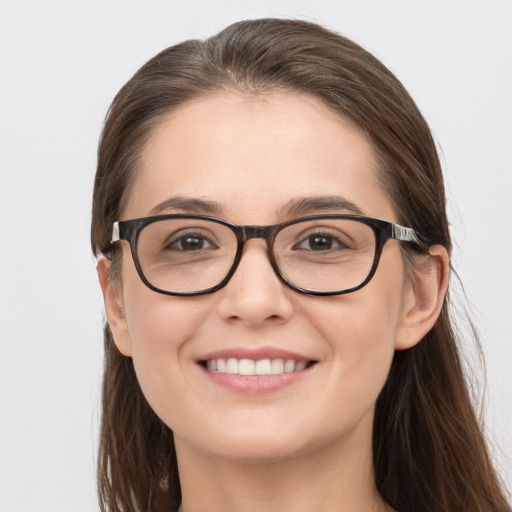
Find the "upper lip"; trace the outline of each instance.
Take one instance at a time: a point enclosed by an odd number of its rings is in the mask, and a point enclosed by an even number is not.
[[[294,352],[275,347],[262,347],[254,348],[241,347],[237,348],[230,348],[214,351],[206,354],[198,359],[198,362],[216,359],[229,359],[229,358],[258,360],[269,359],[275,359],[294,360],[295,362],[306,361],[306,362],[315,360],[314,359]]]

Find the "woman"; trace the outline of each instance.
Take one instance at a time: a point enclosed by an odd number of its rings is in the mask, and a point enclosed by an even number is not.
[[[270,19],[236,23],[207,41],[188,41],[163,51],[140,69],[115,98],[102,133],[94,193],[92,238],[106,310],[103,409],[99,462],[99,485],[102,510],[213,511],[504,511],[509,509],[489,458],[465,383],[449,311],[448,287],[450,242],[441,169],[429,128],[402,85],[379,61],[351,41],[310,23]]]

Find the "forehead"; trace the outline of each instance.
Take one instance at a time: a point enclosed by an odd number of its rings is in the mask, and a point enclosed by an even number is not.
[[[237,93],[225,93],[197,99],[169,113],[152,132],[144,148],[127,200],[123,218],[130,218],[149,215],[155,207],[170,197],[176,196],[213,202],[219,205],[218,215],[238,223],[273,223],[285,204],[295,200],[310,197],[339,196],[357,205],[360,210],[368,215],[394,220],[391,206],[376,177],[375,155],[370,140],[355,124],[335,113],[314,97],[287,92],[274,92],[259,96]]]

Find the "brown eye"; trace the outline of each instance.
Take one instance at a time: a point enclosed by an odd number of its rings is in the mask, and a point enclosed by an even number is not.
[[[320,252],[325,251],[347,248],[347,245],[343,243],[340,239],[328,233],[314,233],[307,236],[293,247],[294,250],[303,250]]]
[[[207,238],[202,235],[198,233],[188,233],[179,236],[168,243],[165,248],[167,249],[179,251],[184,251],[188,252],[202,250],[215,248],[213,244]]]

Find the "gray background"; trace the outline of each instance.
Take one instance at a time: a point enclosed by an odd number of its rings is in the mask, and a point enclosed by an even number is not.
[[[384,1],[270,0],[209,2],[205,0],[172,1],[0,1],[0,512],[96,512],[94,475],[102,349],[101,325],[102,305],[88,242],[91,194],[97,141],[105,113],[114,94],[142,63],[168,45],[190,37],[207,37],[237,19],[277,15],[313,19],[351,37],[381,58],[409,89],[434,131],[445,168],[450,217],[456,244],[453,257],[472,307],[472,315],[481,334],[488,367],[485,417],[495,456],[505,479],[512,482],[512,270],[511,192],[512,188],[512,3],[506,0],[480,1]]]

